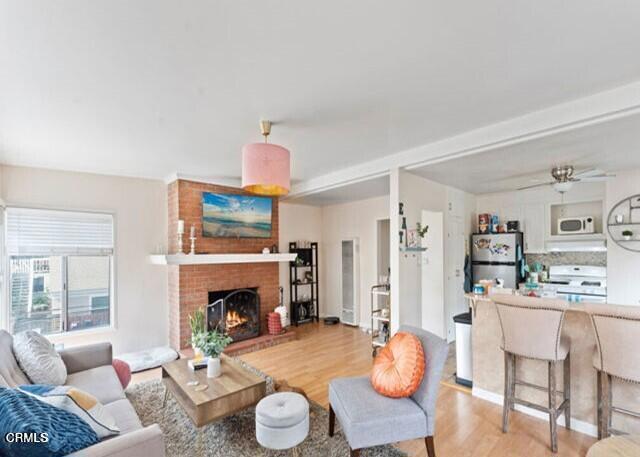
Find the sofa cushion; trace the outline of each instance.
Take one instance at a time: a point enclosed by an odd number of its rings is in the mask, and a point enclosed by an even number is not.
[[[46,403],[74,414],[86,422],[90,426],[100,439],[119,434],[120,431],[114,418],[96,398],[86,392],[75,387],[67,386],[62,386],[40,385],[34,384],[30,385],[20,386],[20,390],[25,392],[33,396]]]
[[[30,381],[18,365],[13,352],[13,338],[9,333],[3,330],[0,330],[0,386],[5,387],[15,387],[30,383]]]
[[[121,399],[105,405],[105,409],[111,414],[120,430],[121,434],[125,434],[135,430],[141,429],[142,425],[133,407],[129,401],[125,399]]]
[[[44,336],[35,331],[30,330],[17,333],[13,338],[13,348],[15,356],[20,366],[31,382],[37,384],[58,385],[62,385],[66,382],[67,372],[66,367],[61,357],[54,348],[52,343]]]
[[[355,378],[338,378],[331,381],[329,387],[329,400],[343,430],[351,448],[356,449],[418,438],[427,437],[427,418],[421,407],[410,398],[391,398],[378,394],[372,387],[368,377],[357,377]]]
[[[46,403],[33,396],[19,390],[11,388],[0,388],[0,430],[6,431],[28,433],[38,437],[38,442],[25,443],[7,440],[4,436],[0,441],[0,455],[6,455],[18,457],[60,457],[85,448],[99,442],[96,434],[86,422],[74,414]],[[47,442],[42,439],[42,433],[47,433]]]
[[[114,369],[111,365],[106,365],[71,374],[67,378],[66,385],[76,387],[89,393],[98,399],[102,404],[107,404],[122,399],[126,398],[118,377]]]

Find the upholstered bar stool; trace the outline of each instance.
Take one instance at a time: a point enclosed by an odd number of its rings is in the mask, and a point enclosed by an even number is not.
[[[503,433],[508,432],[509,413],[517,403],[549,414],[551,450],[557,453],[557,419],[564,411],[566,428],[570,430],[570,366],[569,343],[562,335],[562,326],[568,303],[562,300],[518,296],[494,295],[490,297],[496,305],[503,335],[502,348],[505,359],[505,384],[503,410]],[[516,379],[516,365],[518,358],[525,358],[546,361],[548,371],[548,386],[541,386]],[[516,397],[516,385],[524,386],[548,392],[548,406],[542,406]],[[564,387],[562,391],[557,390],[556,381],[556,367],[559,361],[564,361],[564,371],[563,375]],[[560,393],[564,400],[557,407],[557,397]]]
[[[596,338],[596,349],[593,356],[593,365],[597,372],[597,400],[598,422],[598,439],[606,438],[612,434],[623,434],[620,430],[611,429],[613,412],[640,419],[640,413],[623,408],[613,406],[612,389],[612,377],[625,382],[640,384],[640,352],[638,348],[640,344],[640,308],[628,306],[602,305],[592,305],[587,308],[591,318]]]

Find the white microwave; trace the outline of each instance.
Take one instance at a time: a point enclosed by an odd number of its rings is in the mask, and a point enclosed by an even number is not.
[[[594,217],[592,216],[585,216],[583,217],[571,217],[558,219],[558,224],[557,231],[559,235],[580,234],[591,234],[595,232]]]

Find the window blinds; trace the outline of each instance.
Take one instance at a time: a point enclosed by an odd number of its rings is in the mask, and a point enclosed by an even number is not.
[[[18,208],[9,207],[6,211],[6,229],[7,251],[9,255],[109,255],[113,253],[113,218],[110,214]]]

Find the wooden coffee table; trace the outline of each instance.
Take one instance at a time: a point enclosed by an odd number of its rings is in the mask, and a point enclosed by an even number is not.
[[[188,359],[181,359],[162,365],[162,380],[166,388],[164,402],[170,392],[187,414],[198,429],[210,423],[243,410],[258,403],[266,394],[266,381],[243,367],[229,357],[223,354],[221,358],[222,376],[215,378],[207,378],[207,368],[193,371],[188,367]],[[197,380],[198,385],[189,385],[189,383]],[[207,386],[206,390],[199,390],[203,386]]]

